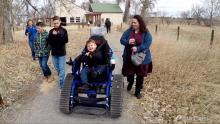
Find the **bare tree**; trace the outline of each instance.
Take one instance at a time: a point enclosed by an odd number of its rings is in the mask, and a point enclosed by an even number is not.
[[[191,22],[191,15],[190,11],[183,11],[181,14],[182,21],[183,23],[187,23],[189,26]]]
[[[10,21],[11,7],[10,9],[11,1],[9,0],[0,0],[0,16],[1,14],[0,19],[0,43],[12,42],[13,40],[11,29],[11,23],[10,25],[11,19]]]
[[[140,14],[141,7],[140,4],[141,4],[139,0],[133,0],[131,1],[132,3],[131,2],[132,7],[131,5],[133,11],[134,11],[135,16],[136,14]]]
[[[218,16],[220,11],[219,7],[220,9],[220,0],[205,0],[204,3],[204,7],[206,11],[204,11],[204,15],[206,19],[207,17],[209,20],[209,24],[207,25],[212,27],[213,25],[213,17]]]
[[[83,2],[81,5],[82,8],[86,10],[89,10],[90,4],[89,2]]]
[[[131,7],[130,3],[131,5],[131,0],[126,0],[126,4],[123,18],[123,22],[127,22],[128,20],[129,13],[130,11],[130,5]]]
[[[195,18],[198,24],[201,24],[203,18],[202,15],[203,15],[205,11],[203,7],[198,5],[194,5],[191,10],[192,14],[192,17]]]
[[[90,3],[94,3],[94,1],[93,0],[89,0]]]
[[[149,11],[149,10],[153,8],[156,1],[157,0],[140,0],[141,4],[142,4],[141,13],[140,15],[145,19],[146,19],[147,15]]]
[[[160,17],[162,25],[163,23],[163,26],[165,22],[167,17],[167,12],[163,11],[158,11],[157,14],[158,17]]]
[[[128,0],[116,0],[116,2],[119,6],[119,4],[127,1]]]

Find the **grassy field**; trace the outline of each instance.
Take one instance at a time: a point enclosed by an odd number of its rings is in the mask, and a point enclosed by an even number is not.
[[[139,103],[142,108],[135,113],[140,117],[140,122],[144,123],[148,122],[155,123],[178,123],[182,124],[189,123],[219,123],[220,121],[220,46],[220,27],[215,27],[215,37],[212,49],[211,50],[209,44],[211,37],[211,32],[210,28],[197,26],[188,26],[180,25],[180,40],[177,42],[177,25],[164,26],[160,25],[156,36],[155,31],[155,25],[148,25],[153,35],[152,53],[154,66],[153,73],[149,75],[145,82],[145,86],[143,90],[144,98]]]

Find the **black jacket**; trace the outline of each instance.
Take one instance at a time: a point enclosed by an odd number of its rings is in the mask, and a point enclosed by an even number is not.
[[[48,43],[51,47],[52,51],[52,56],[62,56],[66,55],[66,49],[65,44],[68,43],[68,34],[66,29],[60,26],[58,29],[56,29],[54,28],[50,30],[47,40]],[[59,33],[56,35],[54,35],[53,32],[55,30]]]
[[[84,63],[84,65],[86,65],[90,67],[101,65],[111,64],[110,63],[111,55],[110,51],[111,51],[109,46],[107,42],[104,38],[103,36],[93,36],[89,38],[92,39],[96,41],[97,47],[97,48],[94,53],[91,53],[90,56],[88,56],[84,55],[88,52],[86,48],[86,45],[83,51],[75,60],[78,64],[80,63]]]
[[[105,25],[105,27],[111,27],[111,21],[110,20],[106,20]]]

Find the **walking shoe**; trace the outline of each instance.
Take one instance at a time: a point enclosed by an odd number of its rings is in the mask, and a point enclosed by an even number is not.
[[[134,95],[138,98],[136,99],[141,99],[142,97],[143,96],[139,93],[138,93]]]
[[[132,88],[133,83],[132,85],[132,83],[128,83],[127,90],[128,91],[130,91]]]
[[[44,76],[43,75],[41,79],[43,83],[47,82],[48,80],[48,78]]]
[[[55,77],[53,75],[49,75],[51,76],[48,76],[48,83],[50,83],[55,80]]]

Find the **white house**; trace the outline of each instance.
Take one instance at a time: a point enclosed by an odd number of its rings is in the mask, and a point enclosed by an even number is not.
[[[61,19],[62,23],[66,24],[73,23],[79,23],[85,21],[86,21],[85,14],[87,13],[86,10],[85,10],[79,6],[75,4],[70,1],[66,0],[61,0],[63,1],[56,1],[55,4],[55,15],[59,16]]]
[[[96,14],[97,16],[98,14],[102,17],[100,17],[98,16],[98,20],[100,21],[106,20],[106,18],[109,18],[112,23],[117,25],[122,23],[123,21],[123,12],[120,7],[120,6],[116,4],[102,3],[94,3],[90,5],[89,11]],[[97,17],[96,19],[94,19],[94,16],[92,20],[95,20],[97,21]],[[88,21],[88,16],[87,19]],[[101,20],[99,19],[101,18]]]

